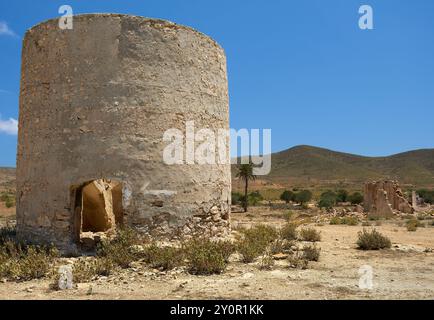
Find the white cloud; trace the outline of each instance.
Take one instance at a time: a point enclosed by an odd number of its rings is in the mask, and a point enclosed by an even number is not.
[[[12,30],[9,27],[6,22],[2,21],[0,21],[0,35],[16,36],[16,33]]]
[[[17,135],[18,131],[18,122],[16,119],[10,118],[8,119],[10,120],[2,120],[0,117],[0,133],[5,133],[11,135]]]

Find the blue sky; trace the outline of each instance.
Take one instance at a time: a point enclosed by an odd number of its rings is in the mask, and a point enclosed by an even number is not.
[[[197,0],[148,0],[144,1],[122,0],[88,1],[54,0],[18,0],[0,2],[0,166],[15,166],[16,136],[13,131],[14,121],[18,115],[21,43],[25,30],[46,19],[59,16],[58,9],[63,4],[71,4],[74,14],[96,12],[118,12],[166,19],[195,28],[211,36],[224,47],[228,60],[231,127],[236,129],[245,128],[272,128],[272,151],[279,151],[298,144],[308,144],[353,153],[371,156],[386,155],[414,149],[434,147],[434,0],[327,0],[269,0],[221,0],[217,1]],[[372,5],[374,15],[374,30],[361,30],[358,26],[358,8],[364,4]]]

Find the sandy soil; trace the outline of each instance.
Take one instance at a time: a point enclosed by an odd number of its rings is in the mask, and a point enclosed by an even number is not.
[[[269,271],[260,270],[255,262],[247,265],[236,261],[229,264],[225,274],[210,276],[192,276],[179,269],[169,272],[160,272],[138,265],[121,273],[107,278],[103,277],[91,283],[79,284],[76,289],[61,291],[49,290],[50,280],[37,280],[19,283],[7,282],[0,283],[0,299],[434,299],[434,254],[430,248],[434,250],[434,227],[419,228],[416,232],[408,232],[399,220],[385,222],[375,228],[392,239],[393,249],[387,250],[365,252],[356,249],[355,243],[358,231],[363,230],[362,226],[336,226],[311,224],[322,233],[322,241],[318,244],[322,248],[320,262],[311,262],[307,270],[289,269],[285,260],[276,262],[274,269]],[[233,214],[232,220],[236,226],[264,222],[276,225],[283,224],[284,220],[279,217],[283,212],[270,212],[256,207],[249,216],[239,213]],[[372,290],[359,289],[359,268],[364,265],[373,267],[373,278],[374,286]]]
[[[0,201],[0,221],[15,219],[15,207],[9,208],[6,207],[4,203]]]

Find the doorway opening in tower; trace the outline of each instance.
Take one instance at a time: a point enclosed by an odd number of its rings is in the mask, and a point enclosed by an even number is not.
[[[122,182],[106,179],[99,179],[86,182],[77,187],[72,188],[74,203],[74,237],[83,250],[93,250],[102,239],[115,233],[117,227],[121,227],[123,223],[122,186]]]

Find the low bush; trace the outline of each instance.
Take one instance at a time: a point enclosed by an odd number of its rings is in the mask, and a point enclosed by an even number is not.
[[[414,218],[407,221],[406,224],[407,231],[412,232],[418,231],[417,230],[417,228],[422,226],[422,224],[416,219]]]
[[[89,282],[93,280],[98,276],[109,276],[112,272],[115,266],[111,259],[105,257],[101,258],[95,258],[84,260],[79,260],[74,263],[73,268],[73,283],[84,283]],[[58,275],[56,275],[56,284],[58,281]]]
[[[256,258],[264,253],[268,245],[269,245],[278,238],[278,233],[275,228],[263,225],[258,225],[250,229],[243,230],[243,237],[237,243],[237,248],[238,252],[242,255],[243,262],[248,263],[252,262]]]
[[[359,224],[359,220],[355,217],[350,216],[342,218],[342,222],[340,223],[351,226],[355,226]]]
[[[248,204],[251,206],[257,206],[260,202],[264,200],[263,196],[261,195],[259,191],[254,191],[248,195]]]
[[[348,216],[349,217],[344,217],[342,218],[338,217],[334,217],[330,220],[330,224],[333,225],[339,225],[339,224],[343,225],[347,225],[354,226],[358,225],[359,221],[356,217],[352,217]]]
[[[0,201],[4,202],[6,207],[9,208],[14,207],[15,205],[15,196],[13,193],[9,192],[2,192],[0,195]]]
[[[283,218],[288,222],[291,221],[294,216],[295,213],[293,211],[289,211],[283,214]]]
[[[368,217],[368,220],[372,221],[376,221],[381,220],[381,216],[377,214],[368,214],[367,219]]]
[[[305,241],[312,242],[316,242],[321,241],[321,236],[320,232],[313,228],[304,228],[300,230],[299,235],[300,240]]]
[[[308,267],[308,260],[304,259],[304,255],[302,252],[298,252],[298,251],[293,254],[288,256],[287,260],[290,268],[305,269],[309,268]]]
[[[185,256],[185,252],[181,248],[169,247],[160,247],[153,242],[150,246],[145,249],[144,253],[144,257],[145,262],[149,264],[153,268],[164,270],[170,270],[180,266],[184,263]]]
[[[15,200],[11,198],[8,198],[5,202],[5,204],[6,208],[10,208],[15,207]]]
[[[334,206],[335,206],[338,200],[338,195],[334,192],[329,190],[327,191],[322,193],[319,200],[318,205],[319,208],[325,208],[330,209]]]
[[[274,258],[272,256],[270,252],[268,252],[262,256],[259,263],[259,268],[262,270],[271,270],[275,264]]]
[[[138,253],[132,250],[132,246],[138,243],[139,239],[137,234],[134,230],[130,229],[122,229],[118,230],[115,238],[111,240],[103,240],[100,244],[97,249],[97,257],[104,257],[110,260],[115,264],[123,268],[128,268],[132,262],[138,259]]]
[[[292,191],[286,190],[280,195],[280,200],[284,201],[288,204],[290,201],[294,201],[295,199],[295,195]]]
[[[303,253],[302,255],[303,259],[307,260],[308,261],[318,261],[320,256],[321,249],[319,248],[314,244],[314,245],[305,246],[303,249]]]
[[[421,189],[416,191],[418,195],[422,198],[425,203],[434,204],[434,190]]]
[[[341,218],[336,216],[334,218],[333,216],[330,220],[330,225],[340,225],[341,223]]]
[[[360,204],[362,203],[364,199],[363,195],[359,192],[354,192],[353,194],[349,195],[347,200],[351,202],[351,204],[355,205]]]
[[[188,269],[190,273],[195,274],[203,275],[218,274],[224,271],[227,265],[229,256],[234,252],[235,248],[230,242],[222,241],[218,242],[207,239],[195,239],[186,243],[184,246],[185,251],[188,262]]]
[[[280,237],[283,239],[291,241],[292,240],[296,240],[297,238],[297,225],[294,223],[288,223],[284,225],[280,231]]]
[[[276,229],[270,226],[264,225],[257,225],[249,229],[247,229],[243,231],[244,237],[249,239],[253,241],[253,240],[265,246],[272,242],[278,238],[278,233]]]
[[[14,241],[15,241],[16,237],[16,229],[15,227],[7,226],[5,227],[0,228],[0,246],[7,242]]]
[[[19,281],[27,281],[44,277],[49,272],[54,260],[54,258],[58,256],[58,251],[52,247],[42,247],[30,245],[20,244],[13,241],[5,241],[0,246],[0,278],[4,278]]]
[[[232,205],[238,205],[242,204],[241,198],[242,200],[243,196],[241,193],[237,192],[232,192],[231,197],[231,201]]]
[[[285,253],[290,252],[293,245],[294,245],[294,241],[284,240],[286,239],[278,238],[280,239],[276,239],[270,246],[270,250],[271,254]]]
[[[390,248],[391,247],[391,243],[390,239],[384,236],[380,233],[374,229],[370,231],[363,229],[363,231],[358,233],[358,238],[357,242],[356,242],[359,249],[364,250],[377,250],[381,249]]]

